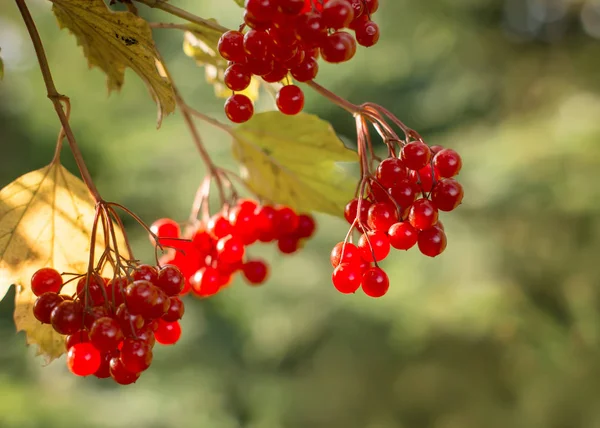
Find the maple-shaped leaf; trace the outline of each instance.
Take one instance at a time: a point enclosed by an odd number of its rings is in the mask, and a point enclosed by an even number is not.
[[[358,158],[356,153],[346,148],[337,136],[330,124],[314,115],[302,113],[291,117],[274,111],[256,114],[252,119],[233,130],[234,142],[233,151],[242,168],[242,176],[253,191],[263,198],[274,202],[288,205],[298,210],[323,212],[338,216],[343,216],[344,208],[348,201],[353,198],[357,180],[350,177],[337,163],[344,162],[356,162]]]
[[[0,190],[0,297],[4,296],[9,287],[13,284],[17,286],[14,317],[17,331],[25,331],[28,344],[38,344],[38,352],[51,361],[65,352],[64,337],[54,331],[50,325],[41,324],[33,315],[32,309],[36,298],[30,288],[30,278],[41,267],[51,267],[62,273],[86,273],[90,251],[91,232],[95,211],[95,204],[85,184],[57,162],[43,168],[27,173]],[[99,232],[95,246],[95,259],[99,258],[104,250],[103,234]],[[120,251],[126,254],[122,231],[115,227]],[[76,280],[63,287],[62,294],[74,294]],[[111,275],[107,268],[103,274]]]
[[[212,84],[217,97],[222,98],[229,98],[233,93],[224,83],[224,73],[229,63],[219,54],[217,46],[219,39],[224,32],[208,27],[202,27],[195,24],[190,24],[189,31],[185,31],[183,49],[186,55],[195,59],[197,64],[205,68],[205,77],[208,83]],[[247,88],[242,91],[237,91],[237,93],[244,94],[254,101],[258,99],[260,87],[260,80],[253,75],[250,84]]]
[[[88,60],[90,67],[97,66],[106,73],[109,91],[118,90],[123,86],[125,69],[129,67],[144,81],[158,106],[158,127],[161,123],[163,115],[173,112],[176,104],[172,85],[158,73],[156,62],[159,58],[149,25],[145,20],[129,12],[115,12],[109,9],[103,0],[50,0],[53,4],[53,9],[60,27],[69,29],[76,37]]]

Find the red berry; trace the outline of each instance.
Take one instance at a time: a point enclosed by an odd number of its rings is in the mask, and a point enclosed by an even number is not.
[[[84,310],[83,319],[83,323],[86,329],[90,330],[95,321],[100,318],[107,317],[111,317],[111,310],[104,306],[98,306],[96,307],[88,308]]]
[[[152,348],[148,343],[140,339],[127,338],[123,342],[120,355],[120,359],[127,371],[134,373],[138,373],[147,369],[151,364],[153,357]]]
[[[304,106],[304,93],[297,85],[286,85],[279,90],[276,97],[276,103],[279,110],[286,115],[295,115],[301,112]]]
[[[315,46],[320,45],[327,36],[327,28],[322,19],[321,13],[308,13],[299,17],[296,24],[297,25],[296,29],[299,37],[303,43],[309,46]]]
[[[431,195],[432,201],[439,210],[444,211],[451,211],[458,207],[462,201],[464,194],[462,186],[455,180],[451,178],[443,179],[436,184]]]
[[[449,178],[456,176],[460,171],[462,167],[462,160],[459,154],[455,151],[451,149],[444,149],[436,153],[433,159],[433,163],[434,167],[437,171],[439,173],[440,177]]]
[[[244,50],[244,34],[238,31],[231,30],[224,33],[220,38],[218,44],[218,50],[221,56],[227,60],[240,63],[244,63],[246,59],[246,54]]]
[[[181,335],[181,327],[179,322],[166,322],[160,319],[158,329],[154,333],[157,342],[163,345],[173,345],[180,339]]]
[[[63,285],[62,277],[59,272],[51,268],[42,268],[35,272],[31,279],[31,291],[38,297],[47,292],[58,293]]]
[[[277,10],[276,0],[246,0],[245,4],[245,8],[248,14],[252,16],[256,20],[262,22],[268,22],[272,20]]]
[[[356,43],[354,37],[349,33],[342,31],[338,31],[328,36],[321,45],[320,52],[324,61],[331,63],[341,63],[349,60],[356,54]]]
[[[225,70],[223,79],[226,86],[233,91],[241,91],[247,88],[250,84],[252,76],[250,72],[244,64],[234,63]]]
[[[298,15],[302,10],[305,4],[305,0],[279,0],[279,7],[285,14],[294,15]]]
[[[97,350],[107,352],[116,349],[119,344],[124,338],[123,332],[117,320],[107,317],[103,317],[96,320],[93,324],[90,330],[90,341]]]
[[[106,300],[106,286],[103,280],[95,274],[92,274],[88,283],[87,275],[80,278],[77,283],[76,290],[78,297],[85,306],[100,306],[104,304]],[[86,290],[86,285],[87,287],[87,293]]]
[[[401,160],[397,158],[387,158],[380,163],[377,169],[376,176],[377,180],[383,187],[388,188],[394,187],[400,182],[408,177],[407,171]]]
[[[118,350],[113,351],[104,353],[100,353],[100,357],[101,361],[100,366],[96,372],[94,372],[94,376],[100,379],[110,378],[110,360],[119,354]]]
[[[77,376],[88,376],[94,374],[100,366],[101,362],[100,352],[89,342],[84,342],[75,345],[69,349],[67,356],[67,364],[70,371]]]
[[[368,224],[371,229],[384,232],[387,232],[392,225],[398,221],[398,215],[396,206],[392,203],[384,202],[379,202],[371,206],[368,213]]]
[[[108,301],[112,304],[113,307],[117,307],[125,301],[125,290],[128,284],[127,278],[122,277],[116,277],[109,281],[106,287],[106,292]]]
[[[64,335],[74,334],[82,328],[83,324],[83,306],[77,301],[63,301],[54,308],[51,314],[51,324],[55,331]]]
[[[73,346],[76,344],[80,343],[89,342],[89,336],[87,330],[79,330],[79,331],[71,335],[67,335],[65,339],[65,346],[67,351]]]
[[[369,14],[373,14],[374,13],[378,10],[379,6],[379,0],[363,0],[366,7],[366,9]]]
[[[410,223],[406,222],[400,222],[396,223],[390,227],[388,233],[391,246],[396,249],[403,250],[407,250],[413,247],[417,243],[418,237],[418,231]]]
[[[225,112],[227,116],[232,122],[237,123],[242,123],[247,121],[253,116],[254,112],[254,107],[251,100],[246,95],[240,94],[234,94],[228,98],[225,103]]]
[[[223,214],[219,213],[214,215],[208,220],[207,227],[207,231],[213,238],[217,240],[231,234],[233,232],[233,228],[228,219],[223,215]]]
[[[371,21],[365,21],[367,22],[360,23],[355,29],[356,40],[358,44],[362,46],[369,47],[375,45],[378,41],[380,36],[380,32],[379,27],[375,22]]]
[[[182,273],[176,266],[172,265],[164,265],[158,273],[158,277],[155,282],[156,286],[163,290],[168,296],[175,296],[181,293],[184,287],[185,283],[185,279]]]
[[[258,76],[267,76],[275,71],[275,61],[271,58],[256,58],[252,57],[247,60],[246,65],[252,74]]]
[[[133,277],[134,281],[137,280],[143,280],[148,281],[154,283],[158,280],[158,272],[154,266],[144,264],[140,264],[133,273]]]
[[[130,337],[134,336],[143,328],[144,324],[144,319],[142,315],[136,314],[135,315],[130,312],[125,304],[121,304],[117,309],[115,314],[115,318],[119,324],[120,327],[125,336]]]
[[[291,234],[295,232],[298,227],[299,223],[299,219],[298,215],[292,208],[285,206],[278,206],[276,216],[274,220],[274,226],[277,231],[281,236]]]
[[[425,230],[430,228],[436,224],[438,220],[438,210],[432,202],[426,199],[419,199],[412,204],[410,208],[408,219],[411,225],[418,230]]]
[[[361,250],[355,245],[350,243],[339,242],[341,243],[336,244],[332,250],[330,256],[330,260],[331,264],[334,268],[343,263],[359,265],[362,260]]]
[[[354,10],[354,15],[355,19],[361,17],[363,14],[364,10],[364,6],[363,1],[365,0],[349,0]]]
[[[113,357],[110,361],[109,365],[110,367],[110,375],[115,382],[121,385],[128,385],[136,382],[140,375],[140,372],[132,372],[126,369],[123,363],[119,357]]]
[[[300,238],[294,235],[285,235],[279,237],[278,242],[278,248],[281,253],[286,254],[291,254],[296,252],[299,248]]]
[[[220,272],[215,268],[208,266],[198,270],[190,280],[193,292],[201,297],[207,297],[217,293],[223,284],[223,279]]]
[[[444,150],[444,147],[439,145],[432,145],[434,146],[430,146],[430,150],[433,155],[435,155],[442,150]]]
[[[342,263],[334,269],[332,276],[332,281],[335,288],[340,292],[346,294],[355,293],[357,289],[361,286],[362,278],[363,274],[360,265],[347,263]]]
[[[264,31],[269,29],[269,22],[262,21],[258,20],[253,16],[250,14],[245,10],[243,15],[243,19],[245,24],[252,29]]]
[[[134,282],[127,287],[126,292],[126,303],[129,310],[132,314],[139,314],[146,318],[154,319],[159,318],[167,312],[169,305],[168,297],[165,292],[148,281],[141,280]]]
[[[317,62],[315,58],[308,57],[300,64],[294,67],[290,70],[292,75],[294,79],[300,82],[304,82],[312,80],[317,76],[319,67]]]
[[[169,309],[165,315],[161,319],[164,321],[172,322],[180,320],[183,316],[185,311],[185,307],[183,303],[180,298],[176,297],[170,297],[170,304]]]
[[[402,180],[395,185],[395,186],[388,189],[388,193],[395,203],[399,205],[402,209],[406,209],[414,202],[417,192],[417,187],[408,180]]]
[[[438,181],[439,177],[439,173],[433,168],[429,164],[423,168],[417,171],[410,171],[410,180],[418,184],[416,184],[419,190],[419,193],[423,192],[424,193],[430,192],[434,188],[434,183]],[[432,174],[433,171],[435,174],[435,178]]]
[[[45,324],[51,324],[51,315],[53,311],[59,304],[63,302],[63,297],[62,297],[56,293],[51,292],[47,292],[38,297],[35,302],[33,308],[33,313],[36,319]]]
[[[338,30],[349,26],[354,18],[354,10],[351,4],[346,0],[330,0],[324,7],[322,13],[322,18],[324,23],[328,28],[332,28]]]
[[[220,239],[217,243],[217,252],[219,260],[225,263],[234,263],[242,260],[244,256],[245,252],[244,244],[241,239],[235,236],[230,235]]]
[[[369,262],[373,261],[378,262],[386,258],[390,251],[390,242],[386,232],[378,231],[370,231],[365,234],[362,234],[359,240],[358,245],[364,260]]]
[[[278,62],[275,62],[271,71],[266,74],[262,75],[263,80],[269,83],[276,83],[281,81],[288,75],[288,70],[285,66]]]
[[[269,274],[269,267],[267,263],[262,260],[259,259],[255,260],[249,260],[243,264],[242,270],[245,278],[249,283],[253,285],[257,285],[261,284],[265,282]]]
[[[419,170],[423,168],[429,164],[431,157],[431,153],[429,147],[425,144],[418,141],[414,141],[409,143],[402,148],[401,154],[401,158],[404,165],[408,168],[412,170]]]
[[[344,215],[345,218],[349,224],[353,224],[357,216],[359,203],[359,199],[355,198],[348,203],[345,208]],[[363,225],[367,225],[368,219],[368,212],[372,204],[371,202],[363,198],[360,202],[360,213],[359,220]]]
[[[156,220],[150,227],[151,232],[155,234],[159,238],[165,238],[175,239],[180,238],[181,231],[178,223],[171,219],[167,218],[161,218],[163,219]],[[156,244],[154,238],[150,235],[150,240],[152,244]],[[161,239],[159,239],[160,243]]]
[[[378,298],[384,296],[387,292],[389,288],[389,279],[386,273],[382,269],[377,267],[369,268],[363,275],[362,280],[362,288],[365,293],[369,296],[374,298]]]
[[[271,56],[273,47],[272,48],[273,42],[271,36],[265,31],[252,29],[245,34],[244,39],[244,48],[249,57],[260,60],[269,58]]]
[[[306,214],[302,214],[298,216],[298,225],[294,233],[294,234],[300,238],[308,238],[312,237],[316,229],[316,224],[314,218],[310,215]]]
[[[439,227],[435,226],[429,229],[421,231],[418,238],[418,247],[422,254],[431,257],[435,257],[441,254],[445,249],[447,245],[447,239],[443,229]]]

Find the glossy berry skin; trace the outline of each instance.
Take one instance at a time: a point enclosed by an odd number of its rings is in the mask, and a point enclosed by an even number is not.
[[[283,254],[292,254],[298,251],[300,243],[300,238],[296,236],[292,235],[285,235],[279,237],[277,244],[279,251]]]
[[[166,238],[175,239],[180,238],[181,232],[179,224],[173,220],[168,218],[163,218],[155,221],[150,227],[150,231],[156,235],[161,242],[160,238]],[[150,240],[152,244],[156,244],[154,238],[150,235]]]
[[[94,374],[99,369],[101,362],[101,356],[99,351],[89,342],[82,342],[73,346],[68,350],[67,357],[67,366],[72,373],[78,376],[88,376]]]
[[[185,311],[185,307],[183,303],[180,298],[176,297],[170,297],[170,304],[169,309],[165,315],[163,315],[161,319],[165,321],[172,322],[180,320],[183,316]]]
[[[269,273],[269,268],[266,262],[262,260],[250,260],[243,264],[242,270],[244,277],[249,284],[254,285],[258,285],[263,283],[267,280]]]
[[[245,252],[245,248],[243,243],[241,239],[233,235],[229,235],[218,240],[216,248],[219,260],[225,263],[229,264],[238,262],[242,260],[244,256]]]
[[[286,77],[288,73],[288,69],[283,65],[280,62],[274,63],[272,70],[266,74],[262,75],[263,80],[269,83],[274,83],[282,81]]]
[[[363,0],[366,7],[366,9],[369,14],[373,14],[374,13],[378,10],[379,6],[379,0]]]
[[[216,294],[224,283],[220,273],[215,267],[208,266],[198,270],[190,280],[192,288],[195,294],[201,297],[207,297]]]
[[[167,312],[169,303],[168,296],[160,289],[148,281],[140,280],[129,285],[126,290],[126,303],[129,310],[132,314],[139,314],[146,318],[154,319],[162,316]]]
[[[245,0],[245,9],[248,14],[251,15],[254,20],[261,22],[268,22],[272,20],[277,10],[276,0]]]
[[[314,58],[310,57],[305,59],[304,61],[290,70],[292,75],[294,79],[300,82],[306,82],[312,80],[317,76],[319,68],[318,63]]]
[[[432,201],[439,210],[448,212],[453,210],[461,204],[464,194],[462,186],[455,179],[450,178],[440,180],[434,187],[431,195]]]
[[[137,280],[143,280],[148,281],[154,283],[158,280],[158,272],[154,266],[144,264],[140,264],[133,273],[133,277],[134,281]]]
[[[65,339],[65,347],[67,351],[73,346],[76,344],[80,343],[89,342],[89,338],[88,331],[86,330],[81,330],[71,335],[67,335]]]
[[[397,210],[394,204],[386,202],[379,202],[371,206],[368,213],[368,225],[373,230],[387,232],[392,225],[398,221],[398,215]]]
[[[413,182],[418,183],[417,185],[420,191],[426,193],[431,191],[434,187],[434,183],[438,181],[439,175],[437,171],[428,164],[423,168],[417,171],[410,171],[410,178]]]
[[[125,304],[120,304],[116,311],[115,317],[123,333],[126,337],[130,337],[134,336],[141,330],[144,325],[144,319],[141,315],[137,314],[131,314]]]
[[[152,348],[143,340],[130,338],[123,341],[120,355],[120,359],[123,364],[125,369],[133,373],[138,373],[147,369],[150,365],[153,358]]]
[[[380,36],[380,32],[379,27],[375,22],[371,21],[367,21],[358,25],[355,29],[356,40],[358,44],[365,47],[369,47],[375,45],[378,41]]]
[[[63,302],[63,298],[59,295],[55,293],[51,292],[47,292],[38,297],[35,302],[33,308],[33,313],[36,319],[41,322],[45,324],[51,324],[51,316],[52,312],[59,304]]]
[[[233,232],[233,228],[228,219],[223,216],[225,215],[219,213],[212,216],[209,220],[207,224],[207,232],[215,239],[219,239],[231,234]]]
[[[321,44],[320,51],[323,60],[330,63],[341,63],[349,60],[356,54],[356,43],[354,37],[349,33],[342,31],[337,31],[327,37],[323,43]]]
[[[176,266],[167,264],[161,268],[158,274],[157,280],[155,281],[155,285],[161,289],[169,296],[175,296],[181,293],[184,287],[185,283],[185,279],[183,275],[180,270]]]
[[[244,39],[244,48],[247,54],[251,58],[261,60],[265,59],[271,55],[273,47],[272,46],[273,42],[271,36],[266,31],[256,30],[252,29],[245,34]]]
[[[63,283],[61,274],[53,268],[42,268],[35,272],[31,279],[31,290],[37,297],[47,292],[58,293],[60,290]]]
[[[444,149],[436,153],[433,159],[433,164],[440,177],[446,178],[450,178],[456,176],[460,171],[462,167],[462,160],[459,154],[455,151],[451,149]]]
[[[425,144],[419,141],[414,141],[407,144],[402,148],[401,153],[401,158],[404,165],[408,168],[412,170],[419,170],[423,168],[429,164],[431,157],[431,153],[429,147]]]
[[[332,281],[335,288],[340,292],[344,294],[351,294],[356,292],[361,285],[363,273],[360,265],[347,263],[342,263],[335,268],[332,275]]]
[[[218,44],[218,50],[221,56],[227,60],[239,63],[244,63],[246,59],[246,54],[244,48],[244,34],[238,31],[229,30],[220,37]]]
[[[304,239],[311,238],[314,234],[316,229],[316,224],[314,218],[310,215],[304,214],[298,215],[298,226],[294,232],[297,237]]]
[[[340,263],[344,263],[356,265],[360,265],[362,258],[362,252],[355,244],[349,243],[340,242],[335,245],[330,254],[330,261],[333,268],[337,267]]]
[[[63,301],[53,309],[51,316],[51,324],[55,331],[64,335],[74,334],[83,326],[83,306],[77,301]]]
[[[376,173],[377,180],[383,187],[388,188],[394,187],[400,182],[408,177],[406,169],[401,160],[397,158],[391,157],[383,160],[378,166]]]
[[[86,329],[90,330],[95,321],[100,318],[105,317],[111,317],[111,310],[104,306],[98,306],[96,307],[88,308],[84,311],[83,318],[83,322]]]
[[[304,8],[305,2],[304,0],[279,0],[279,6],[283,13],[290,15],[298,15],[302,10]]]
[[[348,203],[345,208],[344,215],[345,218],[349,224],[354,223],[358,213],[359,204],[359,200],[355,198]],[[367,225],[368,219],[368,212],[372,204],[369,200],[363,199],[360,203],[360,213],[359,220],[363,225]]]
[[[361,255],[365,261],[370,262],[374,261],[377,262],[381,261],[387,257],[391,248],[389,238],[385,232],[375,231],[370,231],[360,236],[358,247],[361,251]]]
[[[299,219],[298,215],[292,208],[285,206],[278,206],[274,226],[277,231],[281,236],[291,234],[295,232],[298,227],[299,223]]]
[[[232,122],[237,123],[242,123],[247,121],[253,116],[254,112],[254,107],[251,100],[246,95],[240,94],[234,94],[226,100],[224,107],[226,115]]]
[[[241,91],[246,89],[250,84],[252,76],[250,72],[244,64],[234,63],[227,68],[224,73],[224,82],[227,87],[233,91]]]
[[[331,0],[325,4],[322,13],[323,23],[329,28],[337,30],[348,27],[354,18],[354,10],[351,4],[346,0]]]
[[[363,275],[362,280],[362,289],[364,293],[370,297],[377,298],[384,296],[387,292],[389,288],[389,279],[386,273],[382,269],[377,267],[369,268]]]
[[[321,14],[310,12],[299,17],[296,23],[296,28],[298,35],[307,46],[318,46],[327,38],[327,28],[324,23]]]
[[[101,379],[105,379],[110,377],[110,360],[119,354],[119,350],[115,350],[110,352],[100,354],[101,361],[100,366],[96,372],[94,372],[94,377]]]
[[[280,112],[287,115],[295,115],[301,112],[304,106],[304,93],[297,85],[288,85],[281,88],[277,94],[276,99],[276,104]]]
[[[113,307],[117,307],[125,301],[125,290],[128,284],[127,278],[123,277],[118,277],[110,280],[106,287],[106,292],[108,301],[112,304]]]
[[[158,328],[154,333],[157,342],[163,345],[172,345],[178,342],[181,336],[181,327],[179,322],[165,322],[159,319],[159,324]]]
[[[388,234],[391,246],[396,249],[401,250],[408,250],[414,246],[417,242],[419,232],[408,222],[400,222],[396,223],[389,228]]]
[[[422,254],[431,257],[435,257],[441,254],[445,249],[447,245],[447,238],[442,228],[435,226],[431,228],[420,232],[418,239],[418,247]]]
[[[411,206],[414,201],[419,190],[417,186],[412,183],[408,180],[401,180],[393,187],[388,188],[388,193],[395,203],[399,205],[403,210]]]
[[[96,275],[92,275],[88,281],[87,276],[83,276],[78,280],[76,289],[78,297],[83,304],[89,306],[100,306],[104,304],[107,296],[106,293],[106,287],[103,281]],[[87,293],[86,290],[86,285],[87,287]]]
[[[408,220],[413,227],[418,230],[425,230],[434,226],[438,220],[438,209],[432,202],[426,199],[419,199],[411,205],[409,212]]]
[[[111,378],[117,383],[121,385],[127,385],[135,383],[140,377],[140,373],[128,371],[119,357],[113,357],[110,361],[109,366],[109,370]]]
[[[91,327],[89,335],[90,337],[90,341],[97,350],[105,352],[114,350],[124,338],[124,336],[119,324],[115,319],[108,317],[103,317],[96,320]]]

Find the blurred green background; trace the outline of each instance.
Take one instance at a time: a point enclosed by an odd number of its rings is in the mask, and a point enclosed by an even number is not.
[[[360,50],[352,62],[342,66],[323,65],[318,81],[354,103],[369,101],[383,104],[432,143],[459,149],[466,164],[460,177],[467,193],[463,206],[443,219],[449,239],[448,250],[436,260],[426,259],[415,251],[394,254],[385,264],[393,282],[389,294],[380,300],[338,294],[330,283],[329,249],[344,236],[347,227],[341,220],[319,215],[320,232],[301,254],[290,258],[264,251],[273,263],[273,276],[266,286],[254,290],[240,282],[209,301],[189,299],[181,343],[156,350],[153,366],[132,388],[71,376],[62,359],[46,367],[13,331],[13,291],[0,303],[0,428],[185,427],[228,428],[557,428],[600,427],[600,2],[592,0],[382,0],[376,19],[383,31],[378,46]],[[72,97],[72,125],[102,195],[132,209],[148,222],[165,215],[184,220],[205,171],[179,115],[168,117],[158,133],[155,129],[155,107],[138,77],[128,70],[124,90],[107,97],[104,77],[97,68],[89,72],[81,51],[67,31],[59,31],[47,1],[28,1],[40,29],[59,91]],[[7,73],[0,85],[0,186],[47,163],[53,152],[59,124],[44,89],[30,43],[13,1],[0,1],[0,43]],[[216,100],[202,70],[181,52],[181,32],[163,29],[155,36],[186,98],[202,111],[223,119],[222,100]],[[231,26],[239,24],[242,12],[229,0],[172,0],[176,5]],[[354,140],[353,118],[307,90],[307,110],[331,121],[341,136]],[[230,165],[230,142],[224,134],[201,125],[205,140],[219,165]],[[152,251],[142,230],[127,222],[138,256],[150,261]],[[168,15],[142,7],[140,13],[154,21],[175,22]],[[273,102],[265,95],[257,109],[271,108]],[[65,150],[64,163],[74,171],[71,157]]]

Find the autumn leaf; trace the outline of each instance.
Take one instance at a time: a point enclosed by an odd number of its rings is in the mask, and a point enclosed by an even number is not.
[[[346,148],[337,136],[329,123],[320,119],[316,116],[303,113],[295,116],[287,116],[277,112],[264,112],[256,115],[249,121],[233,130],[234,142],[233,151],[236,158],[242,165],[242,175],[251,189],[260,196],[277,203],[286,204],[302,211],[316,211],[343,217],[344,207],[354,194],[356,181],[349,177],[338,162],[357,162],[357,154]]]
[[[217,45],[222,33],[212,28],[195,25],[189,25],[190,31],[185,32],[183,50],[186,55],[195,59],[197,64],[205,68],[205,77],[207,82],[213,85],[216,96],[220,98],[229,98],[234,93],[224,85],[224,73],[228,65],[227,61],[219,55]],[[236,93],[244,94],[254,101],[258,99],[260,87],[260,80],[253,76],[249,87],[242,91]]]
[[[241,7],[244,7],[244,1],[246,0],[235,0],[233,1]]]
[[[14,317],[17,331],[25,331],[28,344],[38,344],[38,352],[51,361],[64,353],[64,337],[55,332],[51,326],[42,324],[33,317],[32,307],[36,298],[30,290],[30,280],[34,272],[43,267],[52,267],[60,272],[83,273],[87,270],[90,247],[91,229],[94,219],[95,205],[84,183],[58,163],[54,163],[41,169],[27,173],[0,190],[0,297],[4,295],[12,284],[17,286]],[[104,250],[103,234],[99,234],[95,246],[96,257],[100,256]],[[72,282],[63,289],[63,294],[73,294],[76,282]],[[121,231],[115,228],[120,239],[119,248],[125,250]],[[110,271],[103,274],[110,275]]]
[[[76,37],[84,52],[90,66],[96,66],[106,72],[108,91],[119,90],[123,86],[125,69],[129,67],[144,81],[158,107],[158,126],[160,127],[163,116],[174,111],[176,103],[173,90],[169,82],[160,75],[155,64],[159,58],[149,25],[145,20],[129,12],[115,12],[110,10],[103,0],[52,0],[53,8],[60,27],[69,29]]]

